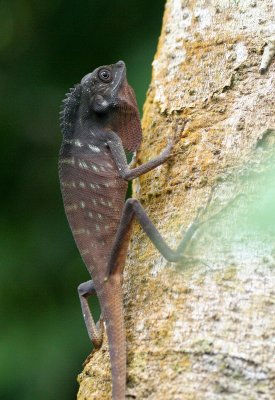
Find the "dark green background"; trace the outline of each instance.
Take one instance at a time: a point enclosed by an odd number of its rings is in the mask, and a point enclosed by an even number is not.
[[[71,1],[51,0],[44,1],[16,0],[0,1],[0,73],[1,179],[0,297],[1,301],[0,328],[0,400],[50,400],[75,399],[77,389],[76,376],[81,370],[81,365],[91,349],[82,318],[76,289],[79,283],[89,278],[72,239],[63,210],[57,174],[57,160],[61,137],[58,125],[59,107],[66,91],[86,74],[99,65],[124,60],[128,68],[128,78],[136,92],[139,105],[141,109],[150,79],[152,61],[160,31],[164,0]]]

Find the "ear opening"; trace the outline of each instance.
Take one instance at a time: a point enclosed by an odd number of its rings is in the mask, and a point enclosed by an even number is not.
[[[95,112],[100,114],[101,113],[105,113],[109,109],[110,105],[104,98],[104,97],[100,95],[96,95],[93,99],[92,104],[92,108],[94,111]]]

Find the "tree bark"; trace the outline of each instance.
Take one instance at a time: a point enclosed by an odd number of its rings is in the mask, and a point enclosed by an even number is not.
[[[161,152],[179,124],[188,118],[188,123],[170,161],[135,181],[133,188],[133,197],[139,198],[152,220],[171,246],[175,248],[182,235],[181,230],[193,221],[198,208],[205,206],[214,186],[213,197],[203,218],[206,222],[198,231],[187,250],[188,259],[176,265],[167,263],[149,241],[139,226],[135,226],[125,272],[124,287],[128,358],[127,373],[127,399],[169,400],[196,399],[272,399],[275,393],[274,338],[275,318],[274,314],[275,294],[274,284],[275,230],[274,148],[275,140],[275,62],[262,76],[259,72],[264,45],[274,33],[274,5],[273,1],[235,0],[167,0],[162,30],[153,66],[153,76],[144,108],[143,125],[144,138],[142,148],[137,157],[137,163],[143,163]],[[79,377],[80,387],[77,399],[110,399],[110,373],[106,337],[102,349],[94,354]]]

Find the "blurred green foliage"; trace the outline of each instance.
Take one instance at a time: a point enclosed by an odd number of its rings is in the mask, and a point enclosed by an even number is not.
[[[164,4],[164,0],[120,0],[110,1],[82,0],[78,1],[66,0],[14,0],[0,1],[0,115],[2,159],[1,178],[2,189],[1,194],[0,268],[1,286],[0,290],[1,310],[0,319],[1,329],[0,352],[0,400],[50,400],[75,399],[77,390],[76,375],[81,369],[81,365],[91,348],[83,322],[76,289],[79,283],[89,278],[72,239],[63,210],[57,174],[57,160],[61,137],[58,120],[59,107],[66,91],[97,66],[123,59],[128,66],[128,79],[134,88],[141,108],[150,79],[151,65],[160,30]]]

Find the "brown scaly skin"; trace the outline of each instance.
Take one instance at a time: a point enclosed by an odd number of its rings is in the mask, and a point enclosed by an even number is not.
[[[150,220],[139,202],[134,199],[125,200],[128,181],[141,175],[160,165],[168,159],[175,140],[172,140],[159,156],[145,164],[130,170],[127,164],[124,149],[134,151],[139,148],[142,136],[139,115],[134,92],[127,82],[125,64],[121,60],[115,64],[99,67],[82,79],[80,84],[76,85],[66,97],[61,114],[61,125],[63,137],[59,160],[59,174],[62,194],[65,210],[76,244],[92,279],[80,285],[78,289],[84,318],[90,339],[96,348],[101,348],[103,329],[102,319],[106,326],[110,353],[112,376],[112,400],[124,400],[126,387],[126,343],[123,314],[121,281],[133,220],[135,216],[146,233],[164,257],[170,261],[179,261],[186,246],[201,223],[196,219],[187,231],[176,251],[170,249]],[[98,295],[102,313],[102,318],[96,325],[89,309],[87,298],[94,294]]]

